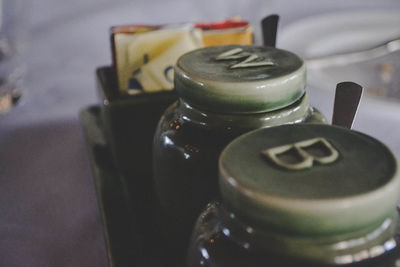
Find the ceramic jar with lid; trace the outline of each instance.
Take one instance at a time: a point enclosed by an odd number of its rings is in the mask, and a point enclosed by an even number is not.
[[[175,67],[174,81],[179,100],[167,109],[160,120],[154,137],[153,154],[154,183],[162,221],[161,225],[169,241],[186,250],[191,230],[198,214],[208,202],[216,197],[218,192],[217,177],[217,167],[218,157],[225,145],[238,136],[253,129],[284,124],[302,123],[309,122],[322,123],[326,121],[319,112],[310,106],[305,92],[306,82],[306,70],[303,60],[291,52],[269,47],[229,45],[204,48],[190,52],[180,57]]]
[[[219,160],[219,182],[221,194],[221,202],[213,202],[199,217],[192,237],[188,266],[226,267],[245,266],[251,267],[310,266],[324,267],[342,265],[347,266],[396,267],[400,260],[398,213],[396,207],[400,191],[400,176],[396,158],[387,147],[372,137],[340,127],[318,124],[298,124],[281,126],[257,130],[246,134],[236,139],[225,148]]]

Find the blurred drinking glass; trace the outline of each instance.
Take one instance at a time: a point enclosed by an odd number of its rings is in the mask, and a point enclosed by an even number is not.
[[[23,80],[26,70],[26,66],[23,55],[26,43],[27,24],[27,12],[25,0],[0,0],[0,114],[8,111],[17,103],[21,96],[23,85]]]

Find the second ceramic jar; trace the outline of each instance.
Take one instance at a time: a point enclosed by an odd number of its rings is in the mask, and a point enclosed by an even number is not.
[[[187,267],[344,267],[399,267],[400,257],[400,225],[398,219],[399,214],[396,208],[400,191],[400,178],[397,159],[387,147],[377,140],[364,134],[336,126],[304,124],[302,125],[288,125],[252,131],[236,139],[225,148],[220,157],[219,164],[219,177],[221,196],[220,203],[212,202],[199,217],[193,234]]]
[[[253,129],[278,125],[311,122],[316,123],[325,121],[324,117],[309,105],[305,91],[306,83],[306,70],[303,60],[291,52],[270,47],[229,45],[204,48],[190,52],[182,56],[176,64],[174,78],[175,88],[181,98],[167,109],[159,122],[154,139],[153,160],[155,193],[158,199],[161,225],[169,243],[168,247],[176,254],[185,255],[190,233],[197,216],[209,201],[216,198],[218,190],[217,179],[217,167],[218,157],[223,148],[236,137]]]

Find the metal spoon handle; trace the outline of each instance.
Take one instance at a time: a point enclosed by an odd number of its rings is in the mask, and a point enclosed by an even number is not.
[[[263,40],[263,44],[264,46],[268,46],[275,47],[276,45],[277,28],[278,26],[279,16],[275,14],[266,17],[261,21]]]
[[[353,122],[355,116],[358,108],[361,96],[363,91],[363,87],[353,82],[343,82],[338,84],[337,85],[335,95],[334,108],[333,113],[332,124],[335,125],[341,126],[346,128],[351,129]]]

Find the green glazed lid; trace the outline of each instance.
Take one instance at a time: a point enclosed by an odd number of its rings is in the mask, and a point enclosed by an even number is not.
[[[312,236],[347,235],[367,229],[373,229],[395,213],[400,187],[400,178],[395,157],[386,146],[373,138],[358,132],[339,127],[328,125],[299,124],[260,129],[241,136],[228,145],[222,153],[219,160],[220,180],[220,187],[223,202],[237,214],[276,231],[295,235]]]
[[[291,52],[271,47],[264,47],[241,45],[229,45],[203,48],[185,54],[179,58],[175,67],[174,85],[180,96],[192,105],[216,112],[231,113],[258,113],[272,111],[292,104],[304,94],[306,82],[306,70],[303,60]]]

